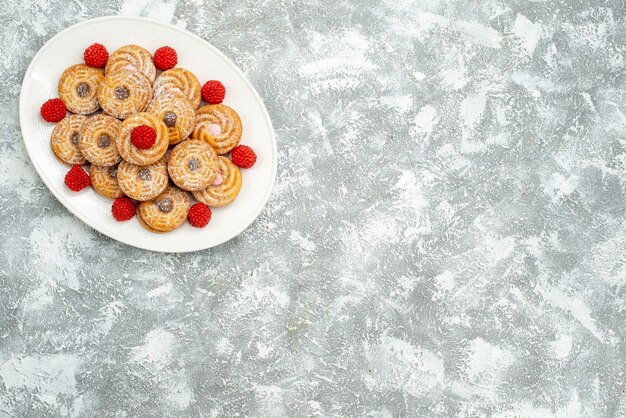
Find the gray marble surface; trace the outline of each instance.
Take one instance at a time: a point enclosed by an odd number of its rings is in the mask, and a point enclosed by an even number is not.
[[[622,1],[431,1],[393,0],[315,1],[132,0],[122,1],[7,1],[0,11],[0,175],[2,249],[0,255],[0,416],[132,417],[136,416],[363,417],[626,417],[625,359],[626,275],[626,4]],[[193,254],[161,255],[126,247],[86,227],[59,204],[39,179],[25,154],[18,122],[18,98],[23,75],[36,50],[59,30],[90,17],[134,13],[179,25],[214,43],[243,69],[264,99],[276,129],[279,153],[278,181],[271,200],[257,221],[240,236],[217,248]]]

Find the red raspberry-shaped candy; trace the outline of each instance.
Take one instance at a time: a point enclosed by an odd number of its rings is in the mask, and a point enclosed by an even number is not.
[[[224,99],[225,95],[225,88],[223,84],[219,81],[215,80],[210,80],[205,83],[202,88],[201,91],[202,96],[205,101],[211,104],[217,104],[221,103]]]
[[[77,192],[92,184],[91,183],[90,178],[86,172],[82,169],[80,165],[73,165],[66,175],[64,180],[67,187],[73,191]]]
[[[131,132],[131,142],[139,149],[149,149],[155,144],[156,140],[156,134],[155,130],[151,127],[146,125],[142,125],[134,128]]]
[[[202,228],[206,226],[209,222],[211,218],[212,213],[209,207],[202,203],[195,203],[190,209],[188,215],[188,219],[191,225],[195,227]]]
[[[159,48],[155,51],[153,60],[156,67],[163,71],[168,70],[175,67],[177,63],[177,55],[176,51],[172,48],[168,46],[163,47]]]
[[[136,207],[132,200],[125,196],[117,198],[113,203],[112,208],[112,214],[114,218],[118,221],[126,221],[130,219],[135,215],[136,211]]]
[[[65,105],[61,99],[55,98],[47,101],[41,106],[40,111],[41,115],[43,119],[49,122],[58,122],[62,120],[66,115],[67,111]]]
[[[244,168],[248,168],[252,167],[255,163],[257,158],[253,150],[249,147],[245,145],[239,145],[232,150],[231,159],[233,163],[239,167]]]
[[[109,55],[108,52],[104,46],[98,43],[95,43],[85,49],[84,54],[84,58],[85,64],[91,67],[97,68],[101,68],[105,66],[108,60]]]

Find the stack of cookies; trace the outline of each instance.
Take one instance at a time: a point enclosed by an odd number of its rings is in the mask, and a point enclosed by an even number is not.
[[[111,211],[117,220],[129,220],[136,212],[139,222],[150,231],[165,232],[176,229],[188,219],[195,226],[204,227],[211,218],[210,207],[222,207],[232,202],[242,188],[241,167],[250,168],[257,159],[250,147],[239,145],[242,134],[242,123],[236,111],[221,103],[225,95],[225,88],[219,81],[211,80],[203,86],[191,71],[181,68],[174,68],[177,62],[176,52],[170,47],[159,48],[153,57],[149,51],[137,45],[122,46],[110,55],[102,45],[94,44],[85,51],[85,64],[72,65],[63,72],[58,85],[59,99],[50,100],[42,106],[41,113],[46,120],[58,122],[51,136],[51,148],[60,161],[74,166],[66,177],[66,184],[73,190],[80,190],[90,183],[99,194],[115,200]],[[78,166],[90,163],[89,176]],[[203,98],[208,103],[200,107]],[[192,198],[199,202],[192,206]]]

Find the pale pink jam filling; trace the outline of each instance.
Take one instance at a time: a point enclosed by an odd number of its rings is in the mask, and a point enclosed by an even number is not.
[[[221,126],[217,124],[210,124],[207,126],[207,130],[210,135],[215,136],[219,135],[221,132]]]
[[[134,71],[138,71],[138,69],[134,66],[129,64],[125,66],[124,65],[123,69]]]
[[[224,181],[224,179],[222,175],[218,172],[215,177],[211,184],[213,186],[217,186],[221,185]]]

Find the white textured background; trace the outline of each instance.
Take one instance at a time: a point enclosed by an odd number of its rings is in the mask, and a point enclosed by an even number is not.
[[[626,416],[625,368],[626,278],[626,4],[622,1],[372,1],[123,1],[7,1],[0,11],[0,228],[4,242],[0,256],[0,416],[253,416],[621,417]],[[17,106],[21,79],[32,56],[56,32],[78,21],[109,14],[138,14],[184,27],[216,45],[243,69],[264,99],[277,131],[279,168],[276,190],[260,218],[241,236],[213,250],[185,255],[161,255],[125,247],[86,227],[67,212],[45,188],[28,161],[19,130]]]

